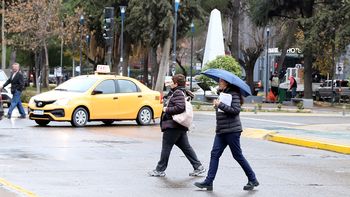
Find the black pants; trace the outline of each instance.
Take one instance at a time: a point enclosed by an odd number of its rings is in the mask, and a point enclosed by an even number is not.
[[[242,152],[240,145],[240,138],[241,132],[236,132],[238,133],[228,133],[216,135],[214,141],[213,147],[211,152],[211,156],[209,169],[208,174],[206,178],[206,182],[211,183],[214,181],[218,169],[219,161],[219,160],[223,152],[228,145],[230,149],[233,157],[236,161],[237,161],[244,171],[249,181],[255,181],[256,179],[255,174],[247,161],[243,155]]]
[[[165,171],[167,167],[170,154],[173,146],[175,145],[179,147],[185,155],[192,165],[194,169],[196,169],[203,164],[199,161],[193,149],[189,143],[188,139],[187,132],[182,130],[166,129],[163,134],[162,147],[161,156],[156,168],[157,171]]]

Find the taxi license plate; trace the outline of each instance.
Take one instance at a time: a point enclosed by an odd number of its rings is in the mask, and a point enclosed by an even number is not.
[[[42,110],[34,110],[33,113],[35,115],[44,115],[44,111]]]

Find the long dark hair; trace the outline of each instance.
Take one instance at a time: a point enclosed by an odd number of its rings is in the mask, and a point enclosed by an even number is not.
[[[229,89],[234,91],[235,92],[239,94],[240,100],[240,104],[243,105],[244,103],[244,98],[241,93],[240,88],[237,87],[237,86],[230,84],[228,86]]]

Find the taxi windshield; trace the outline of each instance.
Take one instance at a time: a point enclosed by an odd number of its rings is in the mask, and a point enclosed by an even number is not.
[[[58,86],[53,90],[57,91],[61,91],[76,92],[85,92],[94,84],[95,84],[98,79],[93,77],[89,77],[87,76],[85,77],[79,77],[73,78],[65,82]]]

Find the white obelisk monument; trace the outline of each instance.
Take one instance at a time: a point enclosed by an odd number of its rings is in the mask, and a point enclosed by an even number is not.
[[[210,61],[214,60],[217,56],[221,56],[225,55],[224,45],[223,34],[221,16],[220,10],[215,9],[211,11],[208,30],[206,41],[205,50],[203,60],[203,66]]]

